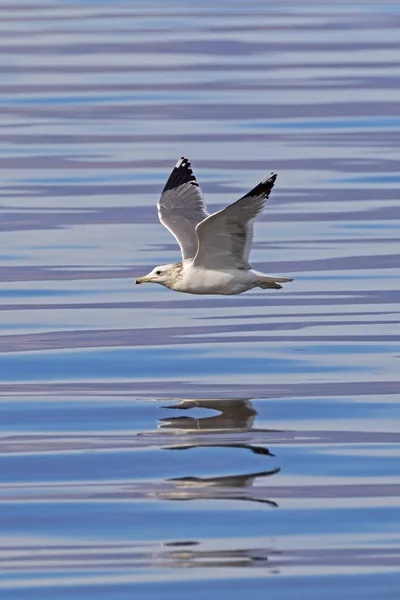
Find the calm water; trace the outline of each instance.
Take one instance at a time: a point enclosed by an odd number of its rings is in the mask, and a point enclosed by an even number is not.
[[[0,593],[3,600],[166,600],[239,600],[251,593],[252,600],[398,599],[400,595],[400,349],[399,306],[400,10],[397,3],[359,2],[235,2],[56,0],[0,1],[0,165],[1,169],[0,296]],[[174,239],[158,224],[155,203],[174,162],[181,154],[189,155],[212,210],[234,201],[274,169],[280,178],[256,230],[252,264],[264,271],[296,278],[280,292],[253,291],[239,297],[198,297],[173,293],[159,286],[134,287],[133,279],[153,266],[180,258]]]

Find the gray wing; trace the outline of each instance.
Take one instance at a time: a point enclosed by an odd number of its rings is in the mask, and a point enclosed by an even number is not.
[[[195,229],[198,223],[207,218],[207,214],[202,192],[197,182],[188,159],[181,157],[175,166],[162,192],[158,205],[158,213],[160,221],[174,236],[177,240],[181,249],[182,259],[193,259],[197,252],[198,246],[198,240]]]
[[[271,176],[260,183],[247,194],[236,202],[222,210],[210,216],[199,224],[196,228],[198,239],[198,251],[193,261],[194,265],[213,269],[236,268],[247,269],[251,268],[248,262],[253,236],[253,223],[258,214],[262,211],[274,185],[277,175],[272,173]]]

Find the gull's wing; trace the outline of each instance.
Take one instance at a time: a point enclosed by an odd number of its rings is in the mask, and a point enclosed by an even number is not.
[[[264,180],[238,201],[218,212],[213,214],[197,225],[196,230],[198,238],[198,250],[192,265],[213,269],[236,268],[249,269],[248,260],[253,237],[253,222],[264,206],[274,185],[277,175],[272,173],[268,178]]]
[[[195,231],[197,224],[208,217],[202,192],[197,182],[188,159],[181,157],[175,166],[162,192],[158,205],[158,213],[160,222],[172,233],[177,240],[181,249],[183,259],[193,259],[198,249],[198,239]]]

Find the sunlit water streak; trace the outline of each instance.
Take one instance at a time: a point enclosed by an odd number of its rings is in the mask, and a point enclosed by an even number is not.
[[[164,2],[25,1],[0,3],[0,153],[1,183],[0,288],[0,591],[4,599],[100,600],[242,598],[251,590],[252,599],[397,599],[400,582],[400,522],[399,221],[400,66],[398,60],[400,12],[397,4],[312,2]],[[278,184],[257,226],[252,260],[255,268],[296,278],[281,292],[254,291],[235,298],[197,298],[150,286],[133,287],[133,278],[154,265],[178,259],[177,244],[157,222],[155,203],[170,169],[181,154],[189,155],[212,209],[218,209],[242,195],[270,171],[278,171]]]

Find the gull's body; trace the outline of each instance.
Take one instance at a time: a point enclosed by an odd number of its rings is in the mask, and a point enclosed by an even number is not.
[[[256,287],[278,289],[282,288],[280,284],[293,280],[288,278],[266,275],[253,270],[248,261],[253,235],[253,222],[265,205],[277,176],[273,174],[235,203],[212,215],[208,215],[200,188],[193,174],[189,161],[182,157],[175,166],[164,188],[158,205],[159,221],[175,236],[181,249],[182,262],[157,267],[146,276],[137,279],[136,283],[158,283],[176,291],[194,294],[212,294],[235,295]]]
[[[201,267],[197,267],[185,261],[176,265],[168,265],[177,276],[175,280],[166,286],[176,291],[195,294],[215,294],[230,295],[239,294],[259,285],[261,276],[263,279],[264,275],[252,270],[235,269],[217,270],[205,269]]]

